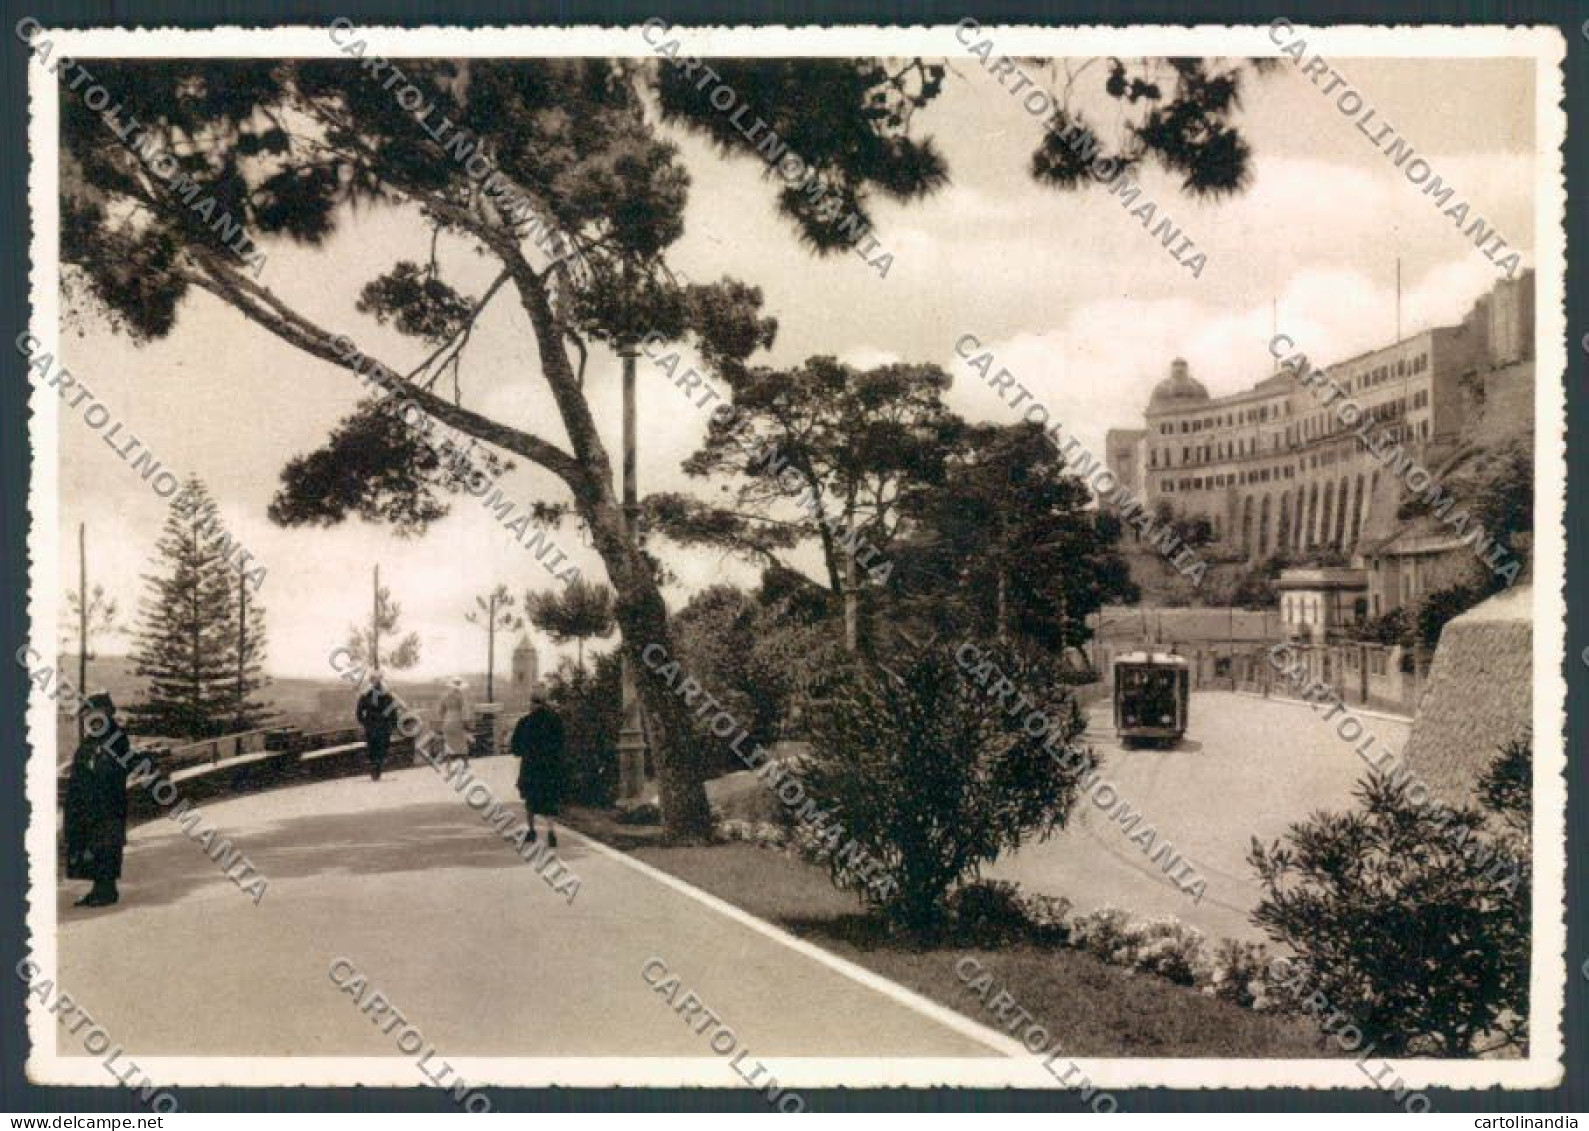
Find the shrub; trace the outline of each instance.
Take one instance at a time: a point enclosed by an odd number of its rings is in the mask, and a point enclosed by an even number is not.
[[[622,808],[617,811],[615,819],[618,824],[633,826],[653,826],[662,824],[662,812],[659,804],[653,800]]]
[[[1097,763],[1089,749],[1067,749],[1085,728],[1071,693],[1059,683],[1051,663],[995,647],[911,646],[889,663],[854,667],[837,679],[831,695],[813,708],[812,754],[800,766],[806,791],[865,852],[832,854],[828,860],[830,875],[839,887],[854,889],[912,934],[927,935],[945,922],[947,892],[982,864],[1062,825],[1079,793],[1080,781]],[[1006,679],[1030,699],[1019,713],[1005,707],[1015,696],[989,694]],[[1032,735],[1022,727],[1039,710],[1052,730]],[[976,663],[957,663],[956,656],[975,656]]]
[[[961,886],[948,899],[947,908],[955,936],[963,942],[980,946],[992,947],[1028,941],[1032,934],[1032,924],[1017,885],[1005,882],[982,881]]]
[[[1070,900],[1060,897],[1024,893],[1019,897],[1034,942],[1049,945],[1064,945],[1070,942],[1070,925],[1067,920],[1073,905]]]
[[[1132,924],[1124,932],[1131,966],[1141,972],[1157,975],[1182,985],[1193,985],[1202,961],[1203,933],[1172,917],[1167,916]]]
[[[1352,634],[1358,640],[1385,645],[1410,647],[1413,641],[1413,626],[1405,608],[1397,607],[1365,622]]]
[[[719,823],[717,827],[718,836],[722,839],[752,844],[761,847],[780,849],[788,847],[788,839],[783,829],[772,823],[731,819]]]
[[[832,662],[835,643],[826,629],[801,622],[789,614],[785,605],[764,606],[752,595],[729,585],[714,585],[698,593],[672,619],[676,650],[686,670],[748,731],[747,748],[774,743],[796,731],[810,681]],[[691,714],[695,743],[713,773],[726,773],[743,769],[743,764],[720,737],[712,737],[705,723],[713,716]]]
[[[1197,970],[1197,983],[1204,993],[1244,1008],[1260,1009],[1273,1006],[1269,990],[1271,961],[1267,947],[1262,944],[1223,939]]]
[[[1071,923],[1070,940],[1072,945],[1104,961],[1119,965],[1131,965],[1132,951],[1126,932],[1130,918],[1129,913],[1122,909],[1106,907],[1077,917]]]
[[[621,725],[622,698],[619,662],[615,653],[597,656],[592,671],[587,672],[566,661],[547,680],[547,698],[557,712],[564,727],[567,800],[579,804],[603,807],[612,804],[617,795],[618,775],[617,742]]]
[[[1407,795],[1409,783],[1372,774],[1358,785],[1361,810],[1342,814],[1318,813],[1266,849],[1255,840],[1250,855],[1265,892],[1252,920],[1293,949],[1311,975],[1306,989],[1323,993],[1331,1007],[1345,1013],[1387,1055],[1426,1052],[1455,1057],[1475,1052],[1481,1036],[1497,1041],[1489,1047],[1523,1046],[1528,1010],[1531,869],[1527,839],[1490,834],[1485,811],[1412,804]],[[1501,753],[1486,807],[1497,823],[1528,806],[1526,776],[1505,768],[1525,757],[1513,744]]]
[[[1532,771],[1531,738],[1525,735],[1503,745],[1498,756],[1486,770],[1478,785],[1479,798],[1485,809],[1498,817],[1507,831],[1526,840],[1530,833],[1532,821],[1531,791]]]
[[[1160,976],[1184,985],[1194,985],[1202,962],[1202,932],[1168,916],[1133,923],[1127,911],[1108,907],[1076,917],[1069,931],[1071,944],[1109,963]]]
[[[1431,652],[1436,648],[1444,627],[1450,620],[1475,605],[1486,595],[1476,587],[1460,584],[1434,591],[1426,596],[1417,611],[1416,624],[1417,637],[1426,651]]]

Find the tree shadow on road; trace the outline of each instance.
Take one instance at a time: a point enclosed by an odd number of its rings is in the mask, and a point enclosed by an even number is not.
[[[532,868],[517,854],[515,845],[499,835],[459,800],[384,807],[361,812],[288,817],[236,836],[219,826],[217,841],[227,836],[270,886],[281,880],[342,873],[358,875],[435,871],[446,868]],[[85,886],[76,884],[57,893],[60,922],[106,915],[127,907],[170,905],[209,885],[222,885],[228,898],[252,899],[225,877],[221,864],[209,857],[198,841],[174,829],[175,834],[127,845],[119,909],[90,909],[71,906]],[[555,850],[558,858],[577,871],[576,861],[590,854],[588,848],[569,837]],[[233,866],[246,885],[253,875]],[[206,821],[194,829],[197,833],[210,826]],[[516,814],[514,829],[522,824],[522,816]],[[273,898],[268,886],[263,901]]]

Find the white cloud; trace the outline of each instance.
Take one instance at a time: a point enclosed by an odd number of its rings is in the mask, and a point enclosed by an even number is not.
[[[1032,183],[1024,167],[1038,126],[974,68],[921,118],[948,155],[955,181],[934,198],[909,205],[877,204],[878,238],[895,260],[885,280],[853,254],[817,259],[797,243],[758,161],[721,161],[700,138],[681,138],[693,190],[675,260],[696,280],[732,275],[761,286],[781,332],[770,363],[790,366],[813,354],[834,354],[854,364],[938,360],[956,377],[949,403],[972,418],[1007,423],[1019,418],[952,352],[958,336],[971,331],[1069,430],[1098,452],[1108,427],[1138,426],[1149,392],[1179,355],[1216,395],[1244,388],[1270,371],[1271,301],[1278,300],[1280,328],[1324,364],[1387,342],[1395,333],[1394,261],[1403,260],[1403,328],[1455,322],[1498,275],[1435,205],[1303,82],[1268,81],[1250,92],[1246,121],[1257,158],[1251,190],[1229,201],[1194,203],[1164,173],[1149,171],[1142,187],[1209,258],[1195,279],[1106,191],[1059,193]],[[227,521],[269,570],[264,600],[276,670],[321,673],[326,653],[367,606],[369,569],[376,560],[425,644],[425,675],[480,669],[484,656],[478,631],[461,619],[475,594],[503,581],[516,592],[554,582],[475,501],[466,498],[424,538],[406,541],[359,521],[328,529],[277,529],[264,516],[285,459],[315,446],[361,395],[354,378],[292,350],[205,296],[194,296],[171,339],[136,349],[100,328],[66,342],[66,361],[171,468],[199,473],[215,492]],[[1353,60],[1353,79],[1428,152],[1432,167],[1514,244],[1531,243],[1534,165],[1514,108],[1530,98],[1526,66],[1503,61]],[[426,352],[353,309],[360,285],[399,258],[425,259],[431,233],[411,210],[361,209],[323,250],[273,244],[265,280],[290,302],[396,364]],[[93,572],[132,613],[165,505],[68,412],[62,415],[62,561],[74,575],[76,522],[89,522]],[[465,364],[464,402],[559,444],[568,442],[543,381],[525,317],[508,287],[482,321]],[[640,357],[638,372],[640,490],[712,491],[678,470],[703,437],[708,414]],[[615,468],[621,439],[618,360],[594,350],[585,389]],[[671,606],[718,578],[749,584],[756,571],[713,552],[668,553],[680,583],[667,591]],[[550,474],[522,464],[502,485],[518,505],[568,498]],[[571,525],[556,538],[587,577],[602,578],[600,563]],[[450,260],[477,294],[491,278],[490,264],[452,248]]]

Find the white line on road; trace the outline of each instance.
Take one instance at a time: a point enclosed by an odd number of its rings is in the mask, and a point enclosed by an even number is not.
[[[737,922],[900,1004],[986,1046],[1004,1056],[1031,1059],[1033,1054],[1018,1041],[959,1014],[858,965],[834,955],[673,876],[585,835],[574,833],[576,837],[594,850],[638,871]]]

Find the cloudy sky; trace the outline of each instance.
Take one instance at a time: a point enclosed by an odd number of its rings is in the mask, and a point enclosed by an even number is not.
[[[677,136],[694,184],[675,263],[697,281],[729,274],[760,285],[781,329],[769,363],[790,365],[819,352],[867,365],[893,359],[939,362],[957,378],[950,402],[971,419],[1005,422],[1016,418],[953,353],[958,336],[972,332],[1077,435],[1099,452],[1106,428],[1139,425],[1148,393],[1178,355],[1216,395],[1242,389],[1268,373],[1272,301],[1282,328],[1324,364],[1393,339],[1395,259],[1402,259],[1404,330],[1455,322],[1498,278],[1498,270],[1290,63],[1250,89],[1241,126],[1256,152],[1254,183],[1240,198],[1195,204],[1156,171],[1143,176],[1143,189],[1208,258],[1195,279],[1111,197],[1097,189],[1065,194],[1037,186],[1024,172],[1040,126],[970,59],[916,124],[936,137],[950,163],[952,184],[925,204],[877,207],[879,248],[894,255],[885,279],[854,254],[817,261],[797,245],[758,163],[722,160],[694,137]],[[374,562],[423,640],[422,676],[484,670],[484,635],[462,619],[474,596],[502,581],[517,593],[555,583],[477,504],[465,499],[424,537],[406,541],[356,520],[333,529],[275,529],[264,514],[286,457],[313,448],[359,397],[353,377],[291,351],[205,295],[192,296],[170,338],[135,350],[101,325],[65,337],[62,360],[169,468],[205,479],[230,527],[268,569],[260,599],[267,611],[273,671],[323,676],[328,652],[366,608]],[[1532,263],[1533,89],[1531,60],[1352,60],[1340,68],[1441,176]],[[92,577],[133,610],[166,507],[72,412],[61,414],[61,564],[76,577],[76,524],[88,523]],[[261,280],[304,311],[391,359],[417,361],[424,352],[353,310],[359,286],[399,258],[424,259],[430,235],[410,211],[358,213],[323,251],[269,245]],[[464,403],[564,443],[536,367],[528,326],[505,289],[483,319],[464,367]],[[639,400],[640,488],[707,490],[678,471],[703,434],[705,416],[641,358]],[[713,580],[751,581],[751,571],[714,553],[668,553],[680,582],[667,593],[673,607]],[[617,361],[594,354],[587,386],[613,451],[619,442]],[[504,484],[523,503],[564,498],[548,474],[521,466]],[[600,563],[571,526],[556,537],[587,577],[601,579]],[[458,251],[450,256],[478,294],[489,280],[489,267]],[[1081,80],[1102,83],[1101,66]]]

